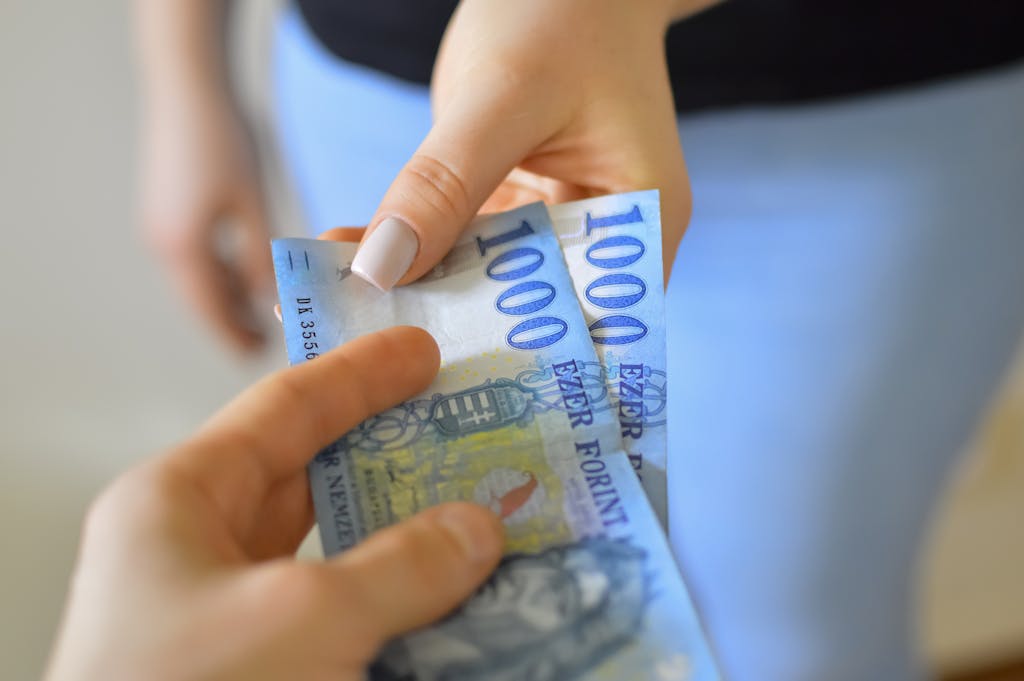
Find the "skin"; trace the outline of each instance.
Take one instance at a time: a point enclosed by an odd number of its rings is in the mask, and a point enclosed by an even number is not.
[[[311,362],[285,370],[258,383],[217,414],[191,440],[119,477],[95,502],[88,515],[64,620],[46,677],[50,681],[145,679],[336,679],[357,681],[385,641],[440,618],[473,592],[498,563],[503,543],[502,526],[492,512],[473,504],[444,504],[375,534],[354,549],[321,563],[297,562],[292,556],[313,522],[305,464],[320,449],[369,416],[423,391],[436,374],[440,357],[433,339],[421,329],[400,327],[362,337]]]
[[[691,212],[690,188],[680,144],[664,49],[664,33],[674,20],[690,15],[713,3],[603,0],[524,0],[510,3],[499,0],[463,0],[447,28],[430,85],[435,125],[386,193],[367,232],[388,216],[399,217],[419,235],[419,252],[399,286],[417,279],[438,264],[476,213],[502,211],[536,200],[556,203],[593,196],[649,188],[661,189],[664,260],[666,280]]]
[[[661,189],[666,279],[690,215],[691,199],[664,56],[663,37],[669,25],[714,4],[714,0],[463,0],[446,31],[431,84],[435,123],[423,143],[391,185],[369,225],[371,230],[387,216],[401,217],[418,234],[419,252],[400,285],[415,280],[438,263],[476,213],[504,210],[535,200],[558,202],[602,194],[651,188]],[[224,67],[223,24],[226,0],[137,0],[139,44],[145,85],[143,139],[143,221],[152,246],[163,259],[183,295],[225,340],[240,350],[261,345],[264,334],[254,322],[253,305],[270,278],[268,232],[251,143],[230,94]],[[232,228],[242,247],[226,257],[215,249],[219,235]]]
[[[256,150],[232,94],[226,68],[224,37],[227,2],[220,0],[138,0],[136,13],[137,37],[143,88],[141,139],[141,220],[149,246],[159,256],[181,296],[230,347],[243,352],[259,349],[266,339],[256,313],[262,297],[273,291],[273,271],[269,247],[270,229],[259,175]],[[225,240],[234,240],[236,248],[228,253],[217,246]]]

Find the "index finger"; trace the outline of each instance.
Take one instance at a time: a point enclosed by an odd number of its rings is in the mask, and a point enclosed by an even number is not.
[[[397,327],[360,337],[310,362],[277,372],[249,389],[214,416],[193,440],[171,456],[191,478],[203,484],[227,515],[241,521],[259,504],[273,485],[299,472],[323,448],[364,420],[424,390],[435,376],[441,359],[436,343],[428,333],[416,327]]]

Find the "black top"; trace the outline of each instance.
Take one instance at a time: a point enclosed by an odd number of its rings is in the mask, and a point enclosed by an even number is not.
[[[1024,57],[1024,0],[731,0],[673,26],[667,36],[667,52],[677,109],[686,110],[762,102],[782,102],[842,95],[917,82],[998,65]],[[310,27],[327,48],[340,57],[416,82],[428,83],[440,39],[458,0],[296,0]]]

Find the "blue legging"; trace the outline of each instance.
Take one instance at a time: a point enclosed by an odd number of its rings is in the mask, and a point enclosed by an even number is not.
[[[1024,69],[1017,67],[934,86],[832,103],[708,114],[679,120],[695,194],[695,216],[678,254],[668,295],[671,392],[669,484],[671,539],[728,677],[734,681],[901,681],[922,676],[914,645],[914,579],[922,536],[956,454],[965,443],[1016,346],[1024,322]],[[282,150],[311,231],[367,223],[387,186],[430,128],[428,90],[335,59],[319,46],[293,10],[278,21],[274,62],[276,117]]]

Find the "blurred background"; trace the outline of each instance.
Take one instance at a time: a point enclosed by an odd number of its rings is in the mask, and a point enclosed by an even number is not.
[[[140,240],[135,217],[135,112],[138,107],[128,3],[33,3],[21,1],[0,6],[0,200],[5,228],[0,286],[9,305],[2,323],[0,438],[0,679],[27,679],[39,676],[60,614],[83,513],[90,499],[118,472],[183,437],[222,403],[263,373],[286,364],[283,345],[277,337],[262,357],[245,362],[222,350],[176,298]],[[1023,352],[969,452],[936,520],[921,579],[924,647],[936,670],[946,679],[1024,679],[1024,358]],[[275,0],[248,0],[233,30],[240,79],[258,131],[268,129],[260,117],[260,84],[268,53],[267,25]],[[278,190],[274,207],[279,234],[301,233],[286,193]]]

